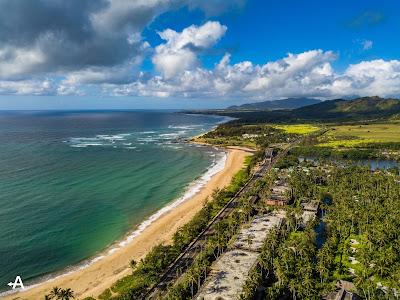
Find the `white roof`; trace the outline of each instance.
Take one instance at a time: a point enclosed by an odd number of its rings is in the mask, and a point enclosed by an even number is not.
[[[257,216],[251,221],[250,225],[242,228],[237,236],[237,238],[232,247],[246,249],[254,251],[260,251],[262,247],[264,241],[270,229],[280,225],[282,221],[280,217],[273,215],[260,215],[262,216]]]
[[[238,299],[252,266],[256,263],[259,253],[257,253],[239,249],[235,249],[229,251],[222,255],[218,261],[214,264],[213,269],[208,280],[197,297],[195,298],[198,300],[219,300]]]

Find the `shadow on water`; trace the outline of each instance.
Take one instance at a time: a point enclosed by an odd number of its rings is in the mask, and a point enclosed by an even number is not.
[[[326,234],[326,224],[324,220],[325,220],[326,212],[324,209],[320,209],[318,213],[318,218],[319,216],[320,222],[315,226],[316,238],[316,243],[317,249],[321,248],[325,242],[327,237]],[[327,195],[323,198],[323,200],[324,206],[328,206],[332,204],[332,200],[331,196]]]
[[[379,159],[356,159],[358,160],[352,159],[353,160],[347,159],[341,159],[329,158],[328,161],[330,161],[340,165],[342,164],[344,165],[351,164],[357,166],[369,166],[372,171],[374,171],[380,169],[386,170],[394,168],[400,168],[400,166],[399,162],[395,160]],[[299,157],[299,162],[303,162],[304,161],[314,163],[318,162],[319,159],[316,157]]]
[[[361,166],[369,166],[371,170],[384,169],[389,169],[399,167],[399,163],[397,161],[393,160],[380,160],[373,159],[369,160],[360,160],[352,162],[356,165]]]

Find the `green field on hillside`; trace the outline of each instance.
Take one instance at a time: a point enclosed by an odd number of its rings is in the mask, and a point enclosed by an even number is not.
[[[332,147],[336,148],[341,147],[348,148],[377,143],[400,143],[400,123],[384,123],[380,124],[352,125],[344,125],[332,126],[328,132],[320,139],[321,143],[318,146],[325,147]]]
[[[320,130],[320,127],[308,124],[297,124],[295,125],[278,125],[274,126],[274,128],[283,130],[284,131],[287,133],[294,134],[299,134],[303,135],[312,133],[317,131]]]

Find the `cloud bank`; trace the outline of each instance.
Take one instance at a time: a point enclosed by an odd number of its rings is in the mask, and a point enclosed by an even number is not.
[[[200,9],[208,16],[216,16],[224,11],[242,7],[245,0],[213,0],[209,1],[187,0],[137,0],[133,1],[117,0],[38,0],[34,3],[29,0],[2,0],[0,4],[0,95],[81,95],[92,93],[108,95],[191,98],[239,98],[252,100],[302,96],[327,98],[356,95],[400,96],[400,60],[370,60],[351,65],[341,72],[334,70],[332,63],[339,57],[335,52],[316,49],[299,53],[290,53],[280,59],[257,65],[249,60],[231,64],[231,55],[227,52],[211,69],[202,66],[202,57],[221,40],[229,29],[217,21],[209,21],[203,24],[192,25],[179,31],[167,28],[158,33],[163,42],[153,48],[142,36],[143,29],[162,13],[186,6],[190,9]],[[143,71],[141,66],[146,57],[153,63],[154,70]],[[372,47],[372,41],[365,40],[362,45],[366,51]],[[377,18],[368,14],[358,22]]]
[[[319,49],[296,54],[289,54],[280,60],[268,62],[262,65],[254,64],[248,60],[234,64],[230,64],[230,55],[226,54],[214,68],[210,70],[197,66],[183,70],[171,77],[159,76],[148,77],[144,76],[129,84],[117,85],[111,85],[106,88],[107,93],[126,96],[131,95],[162,97],[226,98],[259,99],[272,99],[304,96],[311,97],[328,98],[352,95],[367,95],[396,96],[400,95],[400,61],[396,60],[387,61],[381,60],[364,61],[350,66],[341,73],[335,71],[332,66],[332,62],[337,59],[337,55],[331,51],[324,51]]]

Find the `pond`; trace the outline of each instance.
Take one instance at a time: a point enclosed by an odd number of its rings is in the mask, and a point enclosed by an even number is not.
[[[365,159],[353,160],[349,160],[341,159],[343,160],[333,159],[334,158],[327,160],[339,163],[344,162],[360,166],[369,166],[371,170],[384,169],[386,170],[391,168],[395,168],[395,167],[399,168],[400,166],[399,162],[395,160],[375,159]],[[313,157],[300,157],[298,158],[299,162],[309,161],[307,162],[317,162],[319,158]]]
[[[382,169],[388,169],[396,167],[399,167],[399,163],[397,161],[393,160],[384,160],[373,159],[369,160],[360,160],[354,161],[353,160],[354,164],[362,166],[370,166],[371,170]]]

